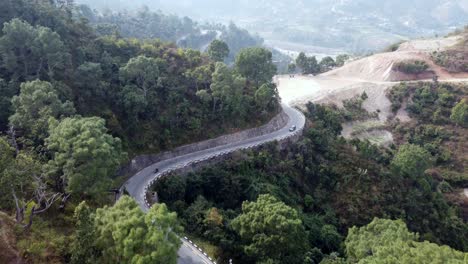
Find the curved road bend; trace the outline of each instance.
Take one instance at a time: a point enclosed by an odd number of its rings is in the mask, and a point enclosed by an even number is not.
[[[304,128],[305,122],[305,116],[299,111],[284,104],[282,106],[284,112],[290,117],[287,125],[280,129],[269,134],[264,135],[222,145],[212,148],[195,152],[180,156],[158,162],[142,170],[128,180],[124,185],[131,196],[133,196],[145,212],[149,209],[145,203],[145,197],[146,189],[150,182],[158,178],[162,172],[180,167],[184,167],[189,163],[206,159],[215,155],[226,154],[237,150],[259,145],[274,141],[283,139],[290,136],[293,132],[288,131],[293,124],[297,127],[296,131],[300,131]],[[212,264],[213,262],[196,248],[185,240],[182,240],[183,243],[178,253],[178,264]],[[157,167],[160,173],[155,174],[154,172]]]

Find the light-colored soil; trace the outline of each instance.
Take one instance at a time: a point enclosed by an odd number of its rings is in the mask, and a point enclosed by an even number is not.
[[[438,51],[442,51],[447,49],[455,45],[462,40],[462,36],[451,36],[451,37],[431,39],[424,39],[412,40],[401,44],[397,51],[423,51],[427,52]]]
[[[411,41],[401,44],[398,50],[394,52],[377,54],[348,63],[342,67],[318,76],[303,76],[297,75],[293,78],[287,75],[274,77],[283,102],[303,108],[308,101],[323,104],[334,104],[341,107],[342,101],[367,92],[368,98],[362,106],[369,112],[379,111],[379,120],[370,120],[343,124],[343,136],[348,137],[366,138],[376,143],[385,145],[391,143],[393,138],[390,132],[382,129],[387,120],[395,118],[403,122],[411,121],[404,104],[395,116],[391,110],[391,103],[386,96],[386,91],[400,81],[425,80],[432,78],[435,73],[441,81],[454,82],[467,81],[468,73],[456,74],[451,74],[434,63],[431,58],[431,52],[447,49],[456,44],[460,40],[459,36],[444,38]],[[432,72],[416,75],[410,75],[392,70],[395,63],[408,60],[421,60],[426,62]]]
[[[459,73],[457,74],[451,73],[437,65],[432,61],[431,54],[434,51],[439,51],[444,50],[456,44],[460,39],[460,37],[445,38],[422,40],[416,40],[403,43],[397,51],[393,52],[381,53],[370,56],[348,63],[342,67],[323,74],[323,76],[344,79],[352,79],[361,81],[378,82],[384,82],[407,81],[415,80],[430,79],[436,74],[441,80],[459,78],[468,78],[468,73]],[[429,66],[429,70],[421,74],[408,74],[397,71],[393,69],[395,64],[404,61],[415,61],[413,60],[425,61]]]
[[[365,91],[369,98],[364,102],[363,107],[369,112],[375,112],[379,110],[379,118],[383,123],[392,115],[391,108],[391,103],[386,96],[386,91],[396,83],[374,82],[361,82],[356,80],[332,78],[324,76],[306,77],[308,76],[299,76],[292,78],[288,76],[277,76],[276,78],[280,95],[283,101],[292,105],[303,107],[308,101],[323,104],[334,104],[342,108],[342,101],[352,98],[357,95],[361,95]],[[405,115],[404,110],[400,115]]]
[[[391,107],[391,103],[386,96],[386,91],[396,83],[373,82],[366,82],[350,79],[342,79],[319,76],[312,77],[308,76],[297,76],[293,78],[289,76],[277,76],[276,80],[281,98],[285,102],[303,109],[307,102],[312,102],[320,104],[333,104],[342,107],[343,100],[350,99],[357,95],[361,95],[365,91],[369,98],[363,103],[363,108],[370,112],[379,112],[379,119],[360,121],[343,124],[343,130],[342,135],[346,138],[350,138],[354,137],[362,139],[366,138],[375,144],[388,145],[393,142],[393,137],[391,133],[385,130],[381,129],[384,125],[388,118],[392,116]],[[408,115],[403,109],[399,115],[404,116]],[[404,117],[400,119],[406,120]]]

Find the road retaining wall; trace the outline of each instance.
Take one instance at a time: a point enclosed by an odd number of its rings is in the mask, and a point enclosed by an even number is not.
[[[240,149],[233,151],[229,151],[218,153],[203,159],[193,161],[175,168],[170,169],[160,172],[157,178],[153,179],[145,188],[145,203],[149,209],[154,202],[152,194],[149,191],[153,189],[154,184],[160,179],[174,175],[186,175],[190,173],[195,172],[206,167],[209,167],[226,160],[230,158],[233,154],[239,151],[259,149],[267,143],[267,142],[259,144],[250,146]],[[297,142],[301,137],[303,133],[303,129],[300,129],[280,140],[276,140],[280,148],[284,148],[288,145],[292,143]]]
[[[173,150],[151,155],[143,155],[135,157],[130,163],[124,166],[118,171],[118,175],[133,175],[145,168],[155,163],[168,159],[203,150],[223,145],[230,143],[244,140],[250,138],[260,136],[271,133],[287,125],[289,118],[285,112],[282,109],[281,112],[266,124],[262,126],[227,135],[221,136],[217,138],[182,146],[174,149]]]

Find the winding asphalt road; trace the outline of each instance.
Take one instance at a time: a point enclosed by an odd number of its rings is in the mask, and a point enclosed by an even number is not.
[[[284,104],[283,103],[282,108],[289,118],[287,125],[280,129],[271,133],[223,145],[216,146],[216,147],[187,154],[158,162],[142,170],[128,180],[124,186],[131,196],[134,197],[144,211],[149,209],[145,201],[145,195],[148,187],[151,183],[159,178],[165,172],[184,167],[194,163],[209,159],[216,156],[223,155],[242,149],[246,149],[277,140],[282,140],[302,131],[305,124],[305,116],[299,111]],[[198,249],[190,243],[186,239],[182,239],[183,244],[179,250],[178,255],[178,264],[196,264],[203,263],[210,264],[214,263]],[[296,131],[290,133],[289,128],[294,125],[297,127]],[[156,175],[154,172],[157,167],[159,171]]]

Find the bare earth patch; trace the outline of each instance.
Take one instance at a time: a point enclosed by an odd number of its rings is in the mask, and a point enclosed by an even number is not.
[[[383,128],[389,119],[397,119],[401,122],[411,122],[404,103],[396,115],[392,113],[390,100],[386,96],[387,90],[401,81],[424,80],[430,79],[436,74],[441,81],[454,82],[467,81],[468,73],[453,74],[432,62],[431,52],[446,50],[460,42],[461,36],[454,36],[444,38],[415,40],[401,44],[397,51],[377,54],[350,62],[339,68],[317,76],[302,76],[298,75],[293,78],[289,76],[279,76],[275,77],[279,92],[283,102],[302,108],[309,102],[324,104],[334,104],[342,108],[342,101],[349,99],[366,92],[369,98],[363,103],[363,108],[372,113],[377,111],[379,115],[378,120],[368,120],[344,124],[343,136],[347,138],[355,137],[363,139],[368,139],[378,144],[388,145],[394,140],[391,133]],[[395,63],[417,59],[426,62],[429,66],[429,71],[419,74],[407,74],[394,69]]]
[[[429,79],[436,75],[442,80],[458,78],[468,78],[468,73],[450,73],[445,69],[437,65],[432,61],[431,54],[434,51],[442,51],[456,45],[460,39],[460,36],[432,39],[416,40],[403,43],[397,51],[393,52],[381,53],[373,55],[360,59],[348,63],[342,67],[323,74],[325,76],[335,78],[350,78],[356,80],[374,82],[386,82],[405,81]],[[392,67],[397,63],[407,61],[415,61],[413,60],[424,61],[429,65],[429,71],[419,74],[409,74],[397,71]]]
[[[389,131],[382,129],[387,119],[393,115],[391,111],[391,103],[386,96],[386,91],[396,83],[365,82],[349,79],[343,79],[320,76],[311,77],[307,76],[297,76],[293,78],[286,76],[277,76],[276,80],[281,98],[285,102],[303,109],[307,102],[323,104],[334,104],[342,108],[342,101],[350,99],[365,92],[369,97],[363,104],[363,108],[370,112],[379,112],[379,118],[377,119],[353,122],[343,124],[343,131],[342,135],[346,138],[353,138],[368,139],[374,143],[384,145],[390,145],[393,141],[393,137]],[[403,109],[399,115],[407,115]]]

